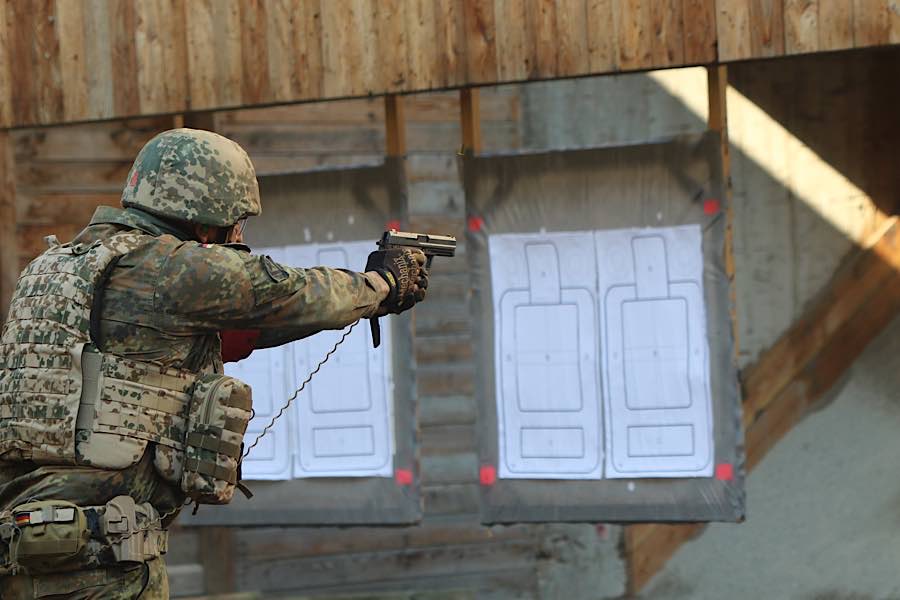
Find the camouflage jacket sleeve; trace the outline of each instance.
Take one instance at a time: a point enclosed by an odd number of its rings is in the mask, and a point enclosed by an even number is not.
[[[387,284],[376,274],[319,267],[311,268],[294,268],[277,263],[267,256],[253,254],[219,246],[210,246],[187,242],[172,251],[167,258],[155,286],[154,307],[161,328],[174,332],[220,331],[226,329],[256,329],[261,332],[257,347],[269,347],[305,337],[325,329],[341,329],[359,318],[372,316],[388,292]]]

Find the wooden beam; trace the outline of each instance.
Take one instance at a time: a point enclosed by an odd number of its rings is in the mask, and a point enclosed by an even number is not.
[[[473,154],[479,154],[482,150],[482,142],[481,131],[479,90],[476,88],[465,88],[460,91],[460,103],[463,152],[470,152]]]
[[[896,217],[886,221],[863,245],[864,251],[837,274],[816,305],[796,321],[789,331],[753,365],[744,370],[744,423],[747,427],[757,419],[823,348],[827,342],[843,324],[853,317],[860,307],[898,276],[899,266],[897,248],[900,242]]]
[[[386,155],[396,157],[405,156],[407,151],[406,128],[404,113],[403,98],[398,95],[393,94],[385,96],[385,113]]]
[[[647,524],[629,525],[624,530],[624,545],[626,556],[626,570],[627,574],[626,589],[628,597],[636,595],[665,564],[682,544],[699,535],[706,528],[704,523],[696,524]]]
[[[203,568],[203,573],[206,594],[219,594],[233,592],[235,584],[234,538],[232,529],[228,527],[201,527],[199,531],[199,555]]]
[[[755,364],[744,371],[743,382],[747,455],[746,468],[751,471],[778,441],[792,429],[841,377],[865,348],[900,312],[900,225],[894,216],[862,247],[853,251],[812,306]],[[673,525],[648,524],[627,527],[625,535],[629,593],[637,593],[659,571],[682,544],[694,537],[702,530],[702,524]]]
[[[726,223],[725,241],[723,250],[726,273],[729,279],[730,291],[730,312],[733,340],[733,360],[737,360],[739,350],[738,323],[736,307],[735,266],[733,250],[733,223],[732,190],[730,163],[730,149],[728,133],[727,101],[728,74],[726,65],[709,65],[707,69],[708,95],[708,129],[719,134],[719,148],[723,201]],[[704,530],[704,524],[643,524],[626,526],[624,536],[628,578],[627,585],[629,594],[637,594],[643,587],[665,564],[684,542],[698,535]]]
[[[712,65],[707,67],[708,95],[708,128],[714,131],[723,132],[727,131],[727,103],[726,99],[727,81],[727,67],[724,65]]]
[[[726,263],[726,270],[733,283],[734,269],[732,238],[732,225],[733,211],[731,210],[732,186],[730,164],[730,145],[728,129],[727,103],[728,74],[726,65],[712,65],[707,68],[708,94],[708,129],[720,133],[720,157],[725,198],[728,211],[726,215],[728,222],[725,253]],[[737,320],[733,318],[733,324]]]
[[[708,128],[718,133],[720,138],[720,160],[723,188],[726,223],[725,245],[724,250],[725,269],[730,283],[730,313],[734,343],[734,358],[736,361],[739,351],[739,331],[736,307],[735,266],[733,247],[733,228],[732,185],[730,163],[730,148],[727,113],[727,94],[728,82],[727,65],[713,65],[707,67],[708,91]]]
[[[211,131],[216,132],[216,124],[215,113],[212,111],[199,111],[201,112],[182,113],[171,115],[171,128],[175,129],[182,128],[187,128]]]
[[[15,156],[10,131],[0,131],[0,320],[5,321],[8,313],[10,301],[20,272],[17,233],[17,224],[15,168]]]
[[[796,373],[760,411],[747,428],[747,467],[753,469],[782,436],[803,417],[810,406],[830,389],[865,348],[891,321],[900,311],[900,224],[896,216],[886,223],[887,229],[872,247],[862,252],[843,268],[815,312],[817,321],[812,323],[802,320],[793,326],[783,339],[793,340],[801,355],[806,357],[798,371],[795,356],[783,357],[783,345],[776,345],[766,356],[766,363],[783,358],[782,370]],[[768,393],[769,386],[760,380],[771,376],[786,379],[770,369],[754,369],[748,374],[745,388],[760,390],[759,395]],[[856,284],[867,289],[861,296],[853,293]],[[808,353],[811,345],[816,347],[815,354]],[[847,302],[847,298],[857,297],[856,302]],[[758,402],[759,398],[755,396],[748,399]]]
[[[211,111],[204,111],[202,112],[193,112],[182,114],[182,124],[179,126],[210,131],[216,131],[216,126],[215,113]]]

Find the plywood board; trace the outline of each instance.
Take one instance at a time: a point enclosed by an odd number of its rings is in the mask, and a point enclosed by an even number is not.
[[[697,198],[719,197],[721,210],[728,210],[718,173],[720,157],[718,133],[703,138],[617,149],[469,158],[465,165],[468,210],[480,227],[466,236],[472,272],[477,273],[472,317],[476,324],[476,396],[484,401],[479,427],[482,515],[486,522],[581,520],[671,520],[740,519],[741,513],[739,423],[732,335],[729,277],[724,269],[725,223],[717,209],[707,215]],[[551,481],[500,478],[497,397],[505,371],[490,368],[497,345],[495,312],[505,314],[502,305],[496,305],[488,278],[494,266],[488,259],[488,241],[499,235],[514,234],[532,236],[538,242],[546,232],[569,232],[572,236],[590,226],[606,230],[640,227],[668,228],[693,223],[702,225],[706,322],[711,347],[709,372],[716,419],[713,429],[714,453],[706,452],[701,471],[711,475],[714,465],[727,464],[732,470],[727,479],[703,476],[680,479],[651,479],[632,474],[621,479],[555,479]],[[636,447],[647,441],[680,443],[688,438],[673,430],[674,438],[659,430],[648,438],[632,439]],[[585,342],[574,356],[560,344],[558,367],[570,369],[586,351]],[[514,299],[516,306],[547,305],[542,287],[537,300]],[[620,265],[627,261],[605,252],[594,259]],[[524,345],[529,339],[524,330],[504,336]],[[553,331],[565,329],[568,316],[559,314]],[[544,377],[547,382],[572,381],[574,375]],[[595,288],[597,278],[584,276],[580,287]],[[562,402],[562,383],[548,396]],[[550,266],[536,269],[535,277],[554,272]],[[583,314],[574,298],[566,309]],[[501,271],[511,275],[522,270],[502,267]],[[502,362],[514,352],[501,349]],[[535,350],[529,346],[515,349],[516,353]],[[651,295],[656,286],[650,278],[647,283]],[[568,270],[575,264],[570,257],[564,261]],[[554,353],[547,347],[541,358]],[[535,383],[526,389],[541,389]]]
[[[227,507],[205,507],[194,517],[184,515],[186,525],[358,524],[413,523],[421,517],[419,468],[413,392],[415,385],[411,346],[411,319],[407,313],[383,321],[390,344],[376,351],[369,350],[368,325],[364,321],[291,405],[275,423],[275,434],[265,436],[249,455],[261,459],[254,469],[260,481],[251,483],[254,499],[237,498]],[[371,248],[388,221],[405,218],[403,159],[390,159],[385,166],[262,178],[261,193],[266,200],[266,209],[244,233],[251,246],[281,248],[271,254],[291,266],[310,267],[317,263],[341,264],[359,270],[364,245]],[[259,419],[255,421],[247,442],[251,443],[333,345],[335,332],[325,332],[299,343],[298,348],[275,348],[263,365],[236,366],[259,389]],[[377,454],[378,463],[359,463],[368,470],[363,477],[344,477],[362,457]],[[387,401],[392,387],[393,413],[382,409],[380,425],[375,414],[360,409]],[[359,443],[369,440],[361,430],[369,425],[378,442],[363,448]],[[330,394],[328,390],[345,384],[349,394]],[[350,258],[340,250],[354,243],[357,249]],[[392,354],[390,363],[377,363],[387,350]],[[301,214],[296,211],[298,201],[305,207]],[[300,475],[304,480],[283,480]],[[312,450],[312,462],[304,450]],[[347,448],[359,456],[348,456]]]

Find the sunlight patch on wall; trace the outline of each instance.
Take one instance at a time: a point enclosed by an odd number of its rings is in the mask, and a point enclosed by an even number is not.
[[[845,176],[825,161],[801,140],[749,99],[734,88],[729,87],[727,93],[729,137],[732,148],[743,154],[789,190],[792,195],[801,201],[849,239],[860,242],[872,231],[877,210],[865,193]],[[701,67],[651,72],[647,75],[669,93],[677,98],[700,119],[706,120],[708,115],[706,71]],[[739,171],[732,153],[733,172]]]

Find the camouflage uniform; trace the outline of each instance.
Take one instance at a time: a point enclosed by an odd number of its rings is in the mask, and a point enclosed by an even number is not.
[[[291,268],[240,248],[192,242],[193,233],[181,230],[178,222],[163,218],[175,211],[182,221],[227,227],[253,213],[252,204],[227,202],[228,194],[196,195],[188,202],[183,196],[193,190],[184,177],[215,178],[212,188],[252,200],[257,185],[244,151],[225,153],[228,161],[245,160],[252,178],[227,177],[227,170],[210,168],[210,162],[223,157],[215,150],[224,138],[204,133],[211,146],[205,146],[175,144],[177,172],[166,179],[159,159],[174,151],[164,144],[186,130],[176,130],[155,145],[152,140],[139,155],[123,196],[124,209],[99,208],[90,223],[71,243],[88,245],[125,231],[141,235],[139,248],[122,256],[110,274],[103,298],[98,343],[104,353],[198,373],[222,373],[220,330],[259,330],[258,348],[283,344],[328,329],[340,329],[360,318],[374,315],[389,292],[387,284],[375,274],[325,268]],[[0,511],[31,500],[64,499],[81,506],[102,505],[117,495],[130,495],[137,503],[150,502],[169,525],[186,499],[180,487],[164,478],[153,461],[152,442],[136,463],[118,471],[86,466],[39,464],[26,460],[0,461]],[[168,586],[162,557],[142,564],[120,563],[98,568],[45,575],[11,574],[0,579],[0,598],[168,598]]]

